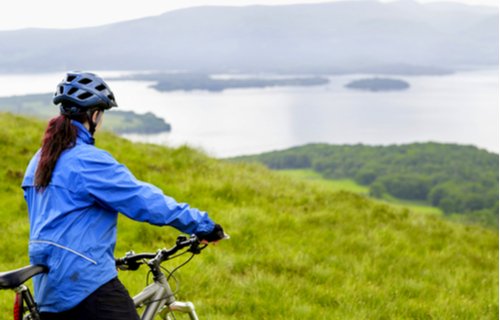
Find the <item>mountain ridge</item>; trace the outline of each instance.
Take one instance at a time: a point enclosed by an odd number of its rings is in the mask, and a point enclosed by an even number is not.
[[[419,3],[384,3],[367,1],[351,2],[350,1],[280,6],[247,6],[243,7],[203,6],[170,11],[156,16],[79,29],[28,29],[0,32],[0,72],[21,72],[75,69],[122,70],[183,70],[205,72],[250,72],[315,73],[389,72],[431,73],[432,68],[448,72],[467,65],[489,66],[498,65],[498,30],[491,27],[498,18],[498,14],[488,9],[456,4],[437,7]]]

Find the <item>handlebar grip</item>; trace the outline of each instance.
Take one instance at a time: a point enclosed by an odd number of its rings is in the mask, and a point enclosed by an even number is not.
[[[122,266],[122,265],[126,264],[125,260],[122,258],[118,258],[116,259],[115,260],[115,266],[118,267]]]
[[[133,271],[138,270],[140,266],[143,263],[140,263],[136,261],[129,261],[125,258],[121,258],[119,259],[115,259],[115,264],[118,269],[126,271],[128,270]]]

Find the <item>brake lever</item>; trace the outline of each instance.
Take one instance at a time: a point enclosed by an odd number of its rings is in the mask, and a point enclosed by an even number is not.
[[[120,263],[117,263],[117,268],[124,271],[137,271],[142,263],[137,261],[128,261],[127,258],[132,256],[135,255],[135,251],[131,251],[127,252],[124,258],[118,259]]]
[[[188,241],[188,238],[185,236],[181,235],[177,237],[176,242],[176,246],[180,246],[187,241]]]
[[[193,253],[193,254],[197,254],[201,253],[202,250],[207,246],[206,244],[202,246],[199,246],[199,244],[194,245],[194,244],[186,251]]]

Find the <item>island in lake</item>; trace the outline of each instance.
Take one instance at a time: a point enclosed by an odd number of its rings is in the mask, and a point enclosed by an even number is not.
[[[306,77],[280,78],[263,78],[259,77],[251,78],[215,78],[207,74],[189,73],[149,73],[145,74],[135,74],[121,77],[111,80],[125,80],[154,81],[157,83],[151,86],[158,91],[176,91],[180,90],[185,91],[200,90],[216,92],[220,92],[227,89],[260,88],[283,86],[311,86],[324,85],[329,83],[329,79],[325,77],[312,76]]]
[[[407,82],[402,80],[385,78],[381,78],[375,77],[377,78],[373,78],[365,79],[355,80],[345,85],[346,88],[352,89],[372,91],[385,91],[404,90],[408,89],[411,85]]]
[[[105,129],[120,134],[128,133],[147,134],[151,134],[171,131],[171,125],[160,118],[149,112],[144,114],[139,114],[129,111],[113,110],[106,111],[105,120]],[[45,94],[33,94],[27,95],[6,97],[0,98],[0,112],[10,112],[10,113],[37,117],[41,119],[49,119],[59,114],[59,109],[52,104],[53,93]]]

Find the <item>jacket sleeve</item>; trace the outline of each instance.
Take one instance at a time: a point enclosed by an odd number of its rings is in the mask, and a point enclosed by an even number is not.
[[[170,225],[187,234],[210,232],[214,227],[214,223],[206,213],[190,207],[188,204],[176,202],[173,198],[167,196],[158,188],[150,184],[137,180],[125,166],[119,163],[107,152],[97,149],[97,153],[91,156],[80,157],[82,182],[84,190],[102,204],[135,220],[148,222],[155,225]]]

